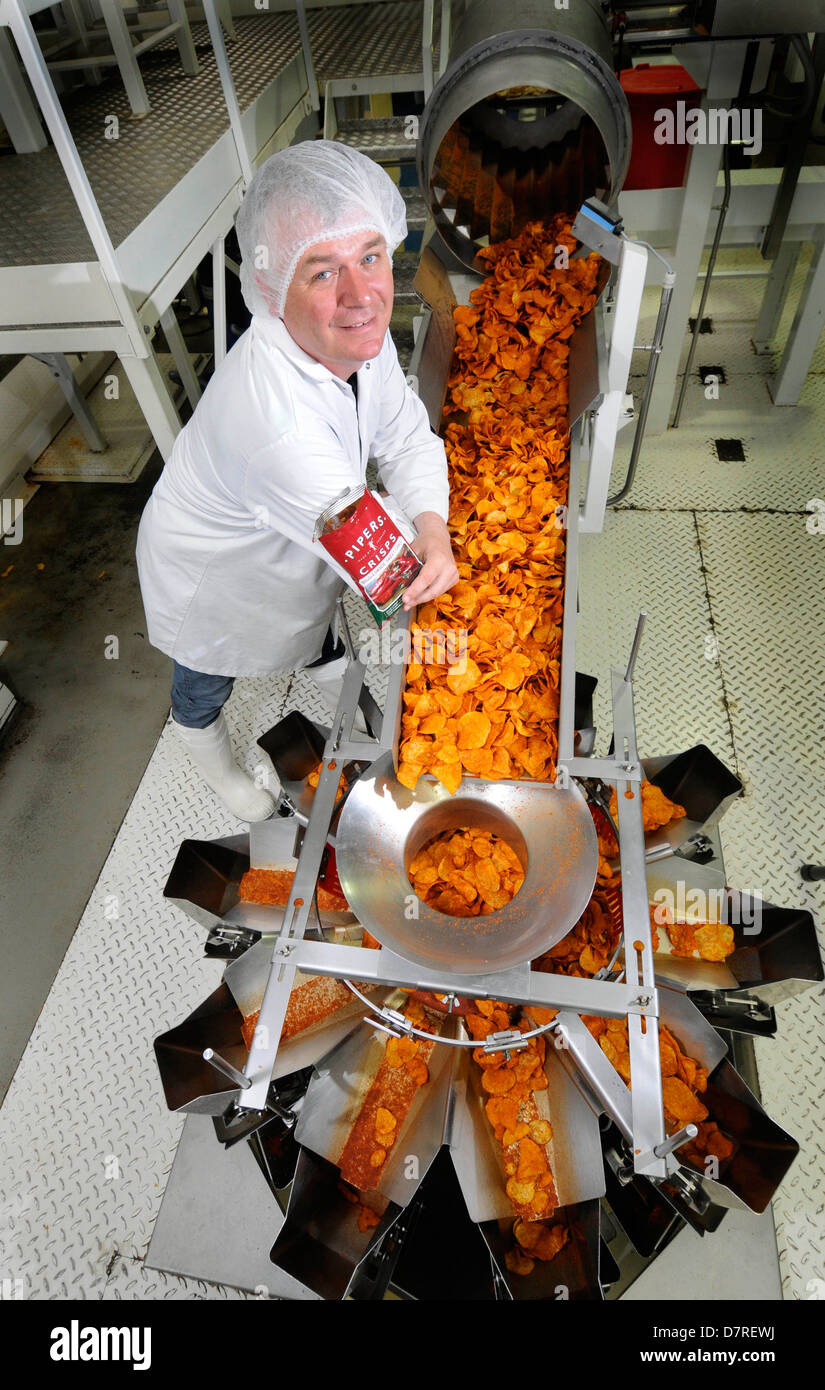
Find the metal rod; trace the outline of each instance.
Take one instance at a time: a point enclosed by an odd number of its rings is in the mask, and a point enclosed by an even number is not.
[[[627,1014],[634,1169],[656,1179],[667,1176],[667,1161],[654,1155],[654,1148],[666,1139],[662,1094],[658,1028],[656,1018],[642,1018],[639,1011],[647,1009],[656,991],[647,879],[644,860],[645,847],[640,795],[636,793],[630,798],[617,794],[619,838],[622,869],[621,886],[625,973],[631,1001]],[[614,738],[619,760],[622,748],[626,749],[625,762],[633,767],[639,764],[632,682],[616,670],[612,674]],[[641,636],[641,614],[636,639]],[[632,671],[634,652],[627,670]]]
[[[358,946],[302,939],[275,945],[274,960],[287,960],[303,973],[332,977],[350,982],[357,981],[360,988],[370,985],[392,985],[404,989],[419,989],[438,994],[456,993],[461,997],[482,998],[619,1018],[632,1012],[639,993],[638,983],[616,987],[618,982],[557,975],[520,969],[500,973],[457,977],[444,966],[435,969],[413,965],[384,948],[380,951],[370,951]],[[648,1018],[656,1016],[659,996],[652,985],[648,991],[651,1003],[643,1009]],[[644,915],[649,919],[647,897],[644,893]],[[365,998],[364,1003],[373,1008],[373,1003]]]
[[[690,1123],[659,1144],[654,1147],[653,1152],[656,1157],[665,1157],[690,1140],[694,1139],[698,1133],[698,1127],[694,1124]]]
[[[336,601],[338,632],[342,637],[345,647],[347,656],[350,661],[355,660],[355,652],[349,625],[344,606],[344,595],[339,595]]]
[[[794,121],[788,134],[788,149],[770,217],[760,248],[763,258],[772,262],[779,253],[786,231],[792,205],[817,111],[817,95],[821,90],[825,66],[825,33],[814,34],[813,50],[809,49],[808,35],[796,35],[791,40],[806,71],[807,98],[802,110]]]
[[[451,16],[451,0],[441,0],[440,35],[439,76],[443,75],[447,65],[450,44]]]
[[[731,195],[730,154],[730,146],[726,144],[723,148],[722,162],[725,184],[722,202],[720,206],[714,238],[710,253],[699,306],[696,316],[690,348],[677,402],[672,428],[678,428],[687,387],[691,372],[703,315],[709,291],[718,250],[721,240]]]
[[[424,83],[424,94],[425,102],[428,101],[433,87],[433,34],[434,12],[434,0],[424,0],[422,22],[422,64]]]
[[[443,1044],[458,1049],[474,1049],[481,1047],[485,1052],[500,1051],[515,1051],[523,1049],[531,1039],[557,1030],[557,1022],[555,1018],[546,1024],[534,1026],[532,1030],[525,1032],[490,1033],[483,1041],[471,1038],[464,1039],[432,1034],[413,1025],[402,1015],[391,1009],[386,1009],[362,993],[349,978],[338,977],[373,1013],[362,1018],[370,1027],[392,1037],[413,1036],[425,1041]],[[445,1017],[450,1017],[453,1013],[451,1007]]]
[[[647,614],[647,610],[641,610],[638,619],[624,680],[629,683],[632,679]]]
[[[173,307],[169,305],[161,315],[160,321],[190,406],[194,410],[202,394],[200,385]]]
[[[252,178],[252,166],[243,130],[239,105],[214,0],[203,0],[203,5],[220,79],[233,137],[245,184],[248,185]]]
[[[763,269],[741,270],[718,270],[716,273],[717,280],[724,278],[768,278],[771,272],[767,267]]]
[[[599,979],[603,979],[609,977],[623,948],[623,940],[621,934],[610,961],[605,967],[596,972],[594,978]]]
[[[211,1065],[214,1069],[228,1078],[243,1089],[248,1089],[252,1084],[251,1080],[220,1055],[211,1048],[205,1048],[202,1054],[203,1059]]]
[[[311,105],[313,110],[320,111],[319,93],[315,74],[305,10],[304,0],[296,0],[296,9]]]
[[[646,849],[645,854],[645,863],[651,863],[671,857],[676,853],[673,846],[669,843],[663,843]]]
[[[16,154],[33,153],[46,148],[47,141],[38,116],[19,71],[17,61],[4,26],[0,26],[0,90],[4,93],[2,107],[2,117]]]
[[[214,244],[212,250],[213,274],[213,345],[214,366],[216,370],[226,357],[227,347],[227,322],[225,272],[224,237],[220,236]]]
[[[79,390],[71,367],[65,355],[60,353],[41,353],[33,352],[28,355],[45,363],[57,381],[90,447],[93,452],[103,452],[107,447],[107,443],[99,428],[85,397]]]

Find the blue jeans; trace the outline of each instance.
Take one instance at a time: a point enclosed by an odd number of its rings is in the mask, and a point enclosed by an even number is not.
[[[235,678],[208,674],[192,670],[173,661],[173,677],[171,689],[172,713],[175,722],[186,727],[205,729],[216,721],[232,692]],[[339,658],[345,653],[342,640],[335,641],[331,631],[326,636],[320,657],[308,667],[318,666]]]
[[[172,714],[175,722],[186,727],[204,729],[216,721],[233,688],[234,678],[197,672],[173,662],[173,677],[171,690]]]

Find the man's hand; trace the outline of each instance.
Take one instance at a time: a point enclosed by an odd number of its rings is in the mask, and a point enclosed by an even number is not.
[[[422,570],[404,594],[403,608],[407,610],[443,594],[457,582],[459,577],[453,556],[446,524],[436,512],[425,512],[414,518],[418,535],[410,545],[423,562]]]

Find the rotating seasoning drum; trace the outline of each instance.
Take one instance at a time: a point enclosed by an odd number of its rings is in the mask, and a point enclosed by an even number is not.
[[[376,622],[381,625],[401,607],[405,591],[421,570],[423,564],[407,543],[397,524],[384,509],[378,496],[362,485],[340,495],[322,512],[316,523],[313,536],[341,566],[364,597]]]

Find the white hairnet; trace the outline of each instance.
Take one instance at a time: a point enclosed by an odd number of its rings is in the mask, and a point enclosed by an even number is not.
[[[256,173],[245,194],[235,223],[242,257],[241,286],[245,301],[251,313],[280,316],[293,275],[302,255],[312,244],[375,229],[384,237],[390,256],[406,234],[405,204],[396,186],[384,169],[358,151],[333,141],[318,140],[299,143],[273,154]]]

